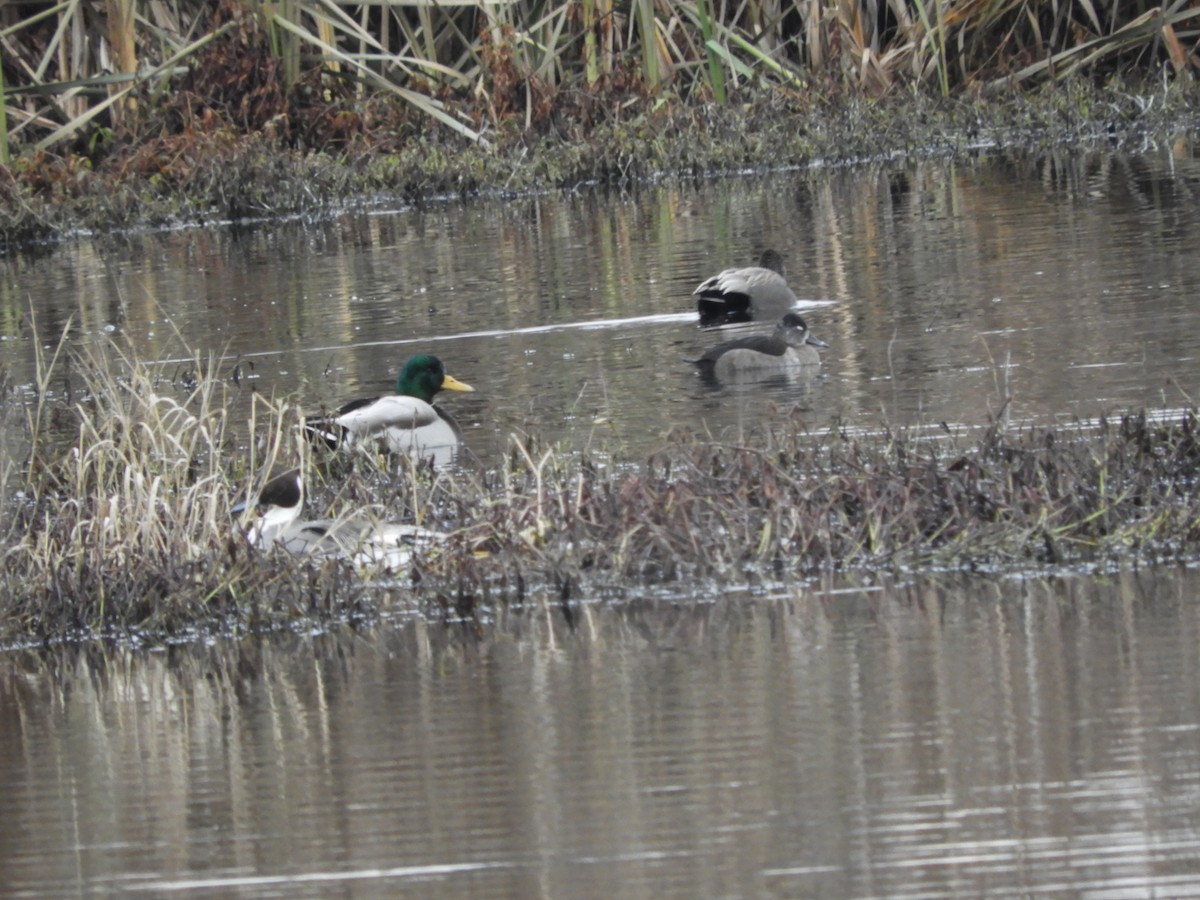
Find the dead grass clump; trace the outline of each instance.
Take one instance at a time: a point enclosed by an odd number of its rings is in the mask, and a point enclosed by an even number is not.
[[[82,399],[55,401],[49,388],[66,353],[41,360],[36,395],[22,422],[5,421],[8,444],[22,427],[28,448],[23,463],[0,467],[6,526],[0,536],[0,638],[51,640],[97,635],[162,636],[299,627],[309,628],[423,606],[469,617],[501,603],[617,595],[672,581],[693,589],[802,578],[833,571],[983,570],[1108,565],[1116,561],[1194,561],[1200,553],[1200,516],[1196,515],[1200,451],[1195,410],[1166,421],[1138,413],[1074,428],[992,428],[957,435],[914,431],[858,432],[843,424],[817,434],[789,421],[732,442],[678,430],[666,436],[662,448],[639,461],[541,447],[536,438],[514,438],[506,458],[484,471],[439,470],[343,452],[311,460],[298,436],[299,417],[289,404],[250,398],[250,422],[231,423],[229,413],[241,389],[211,358],[181,367],[142,364],[111,345],[71,356],[73,380],[83,382]],[[274,473],[300,462],[305,476],[308,518],[356,514],[445,532],[445,542],[415,550],[412,568],[396,574],[338,559],[298,557],[249,545],[231,509]]]
[[[504,470],[478,485],[478,504],[457,547],[421,564],[421,588],[450,609],[523,598],[534,586],[564,597],[667,580],[715,584],[802,577],[824,571],[945,568],[983,570],[1108,563],[1118,559],[1191,560],[1200,548],[1200,521],[1195,514],[1195,483],[1200,464],[1196,414],[1190,411],[1173,422],[1154,422],[1141,413],[1079,429],[1029,428],[1010,432],[995,424],[970,441],[900,432],[859,436],[840,426],[817,436],[787,424],[737,444],[716,442],[683,432],[673,434],[665,447],[637,466],[603,468],[595,461],[519,444]]]
[[[309,211],[386,191],[393,197],[482,189],[506,191],[767,165],[796,165],[820,157],[853,158],[920,147],[975,152],[978,141],[1025,142],[1031,137],[1003,130],[1038,84],[1049,87],[1031,124],[1056,145],[1083,120],[1086,139],[1130,129],[1139,143],[1148,128],[1176,129],[1190,122],[1200,9],[1189,3],[1117,2],[1054,3],[930,0],[794,0],[716,5],[695,0],[484,4],[364,4],[356,13],[319,0],[282,3],[189,0],[139,5],[130,0],[82,0],[60,5],[0,3],[5,56],[0,72],[0,243],[25,242],[78,229]],[[954,118],[929,102],[953,98],[965,112],[961,129]],[[741,110],[773,105],[771,124]],[[890,112],[890,127],[853,123],[881,116],[875,110]],[[980,105],[980,96],[1012,101]]]
[[[21,472],[6,470],[9,523],[0,588],[5,598],[2,616],[8,632],[45,637],[148,629],[160,634],[223,622],[238,626],[262,619],[259,598],[277,593],[282,581],[294,596],[309,596],[308,586],[279,566],[260,566],[232,525],[231,498],[244,480],[246,467],[269,462],[282,452],[286,408],[268,408],[263,452],[232,466],[227,454],[229,383],[213,374],[214,362],[195,360],[190,369],[144,366],[112,348],[82,352],[71,365],[83,382],[83,399],[73,404],[72,425],[65,435],[54,431],[56,405],[47,389],[55,366],[66,364],[58,357],[41,361],[38,398],[25,413],[29,451]]]
[[[435,124],[471,142],[488,142],[498,130],[562,125],[562,110],[573,119],[647,98],[655,102],[735,105],[758,85],[783,93],[875,98],[913,90],[1000,92],[1081,74],[1100,82],[1114,73],[1167,71],[1185,81],[1197,66],[1194,4],[1109,0],[1069,3],[926,0],[791,0],[724,5],[691,0],[563,3],[447,4],[368,4],[354,13],[314,0],[276,3],[188,0],[136,8],[132,0],[85,0],[46,8],[39,4],[0,4],[0,25],[5,35],[6,66],[0,73],[0,165],[11,152],[142,139],[176,119],[229,122],[248,134],[270,125],[288,135],[292,118],[307,118],[309,101],[384,95],[428,127]],[[322,133],[318,113],[290,137]],[[167,112],[166,121],[145,118],[152,108]]]

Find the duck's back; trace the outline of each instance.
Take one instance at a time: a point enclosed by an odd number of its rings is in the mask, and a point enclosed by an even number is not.
[[[387,395],[364,404],[352,405],[348,411],[344,406],[336,421],[357,436],[363,437],[375,435],[388,429],[415,429],[436,423],[440,419],[432,404],[418,398],[404,395]]]
[[[724,324],[780,317],[793,307],[797,300],[782,274],[766,267],[756,266],[737,269],[727,269],[701,283],[694,292],[697,297],[698,308],[702,325]]]
[[[320,519],[301,522],[277,539],[277,543],[293,554],[344,558],[360,564],[386,565],[391,568],[399,568],[409,561],[414,548],[435,543],[443,539],[442,534],[417,526],[392,523],[378,523],[356,518],[341,519]]]

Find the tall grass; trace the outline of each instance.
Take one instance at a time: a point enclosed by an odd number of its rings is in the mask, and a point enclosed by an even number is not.
[[[235,608],[252,584],[232,526],[231,497],[245,489],[251,471],[294,456],[284,423],[296,416],[285,406],[266,403],[256,440],[243,452],[229,453],[233,435],[227,411],[234,384],[216,374],[216,360],[195,358],[189,366],[147,365],[128,357],[115,343],[74,352],[59,350],[38,360],[38,392],[27,411],[27,450],[22,474],[9,474],[7,487],[20,489],[4,498],[15,526],[3,550],[9,627],[28,633],[95,632],[113,628],[171,630],[219,617],[222,605]],[[78,383],[79,399],[53,398],[50,387],[68,366]],[[264,409],[263,400],[255,399],[254,410]]]
[[[696,0],[696,13],[704,46],[709,85],[716,101],[723,105],[726,101],[725,76],[721,58],[721,47],[715,40],[715,25],[711,7],[711,0]]]
[[[1036,83],[1084,70],[1100,74],[1125,66],[1150,71],[1164,63],[1180,74],[1196,68],[1199,8],[1184,0],[1167,3],[1121,0],[764,0],[720,4],[709,0],[580,0],[517,0],[480,4],[458,0],[401,0],[373,5],[327,0],[236,0],[136,4],[131,0],[74,0],[50,6],[0,5],[4,141],[18,148],[53,146],[83,131],[121,126],[140,92],[159,93],[201,65],[206,38],[236,22],[239,29],[262,26],[286,90],[307,79],[332,95],[349,86],[357,96],[379,92],[472,140],[485,141],[487,115],[515,115],[527,126],[545,117],[551,104],[574,93],[668,86],[681,97],[697,91],[725,103],[730,88],[756,79],[787,87],[821,79],[874,96],[902,85],[927,86],[942,93],[973,85],[989,90]]]
[[[7,118],[7,102],[3,69],[3,65],[0,65],[0,165],[7,165],[10,159]]]

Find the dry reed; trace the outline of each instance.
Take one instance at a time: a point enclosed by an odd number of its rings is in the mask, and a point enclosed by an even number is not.
[[[993,89],[1055,80],[1082,70],[1104,77],[1121,67],[1189,74],[1196,66],[1198,8],[1189,3],[1016,0],[887,0],[799,0],[716,4],[703,0],[637,0],[625,5],[600,0],[552,5],[528,0],[482,5],[413,0],[398,4],[351,4],[327,0],[180,2],[136,5],[127,0],[84,0],[51,7],[10,4],[0,6],[0,35],[6,63],[0,77],[4,129],[0,161],[8,144],[40,151],[84,134],[90,142],[109,140],[117,128],[136,129],[135,97],[160,98],[184,85],[230,77],[242,86],[240,112],[267,109],[258,88],[266,79],[294,101],[274,104],[263,120],[294,129],[302,97],[383,95],[471,140],[486,141],[488,131],[512,122],[527,127],[580,104],[580,95],[665,93],[666,98],[726,101],[731,91],[762,83],[790,91],[818,86],[876,96],[902,86],[925,86],[945,94],[958,87]],[[212,92],[203,85],[191,102]]]
[[[0,634],[6,642],[111,635],[129,638],[241,632],[375,617],[400,607],[469,615],[532,597],[565,600],[627,592],[670,581],[690,586],[786,581],[839,571],[998,570],[1110,565],[1120,562],[1192,562],[1200,553],[1196,490],[1200,453],[1194,410],[1164,422],[1133,414],[1078,428],[989,428],[967,435],[891,432],[866,436],[839,425],[817,435],[787,421],[735,443],[678,431],[665,435],[662,448],[641,461],[581,454],[513,437],[509,453],[491,469],[435,471],[423,465],[377,467],[364,456],[342,454],[310,460],[296,439],[298,416],[289,403],[252,397],[250,421],[232,424],[228,411],[241,388],[216,360],[195,358],[189,367],[147,365],[111,346],[42,359],[39,396],[25,408],[25,461],[2,470],[7,528],[0,541]],[[345,561],[298,558],[250,546],[230,510],[273,470],[302,462],[317,515],[372,508],[380,518],[420,523],[447,532],[446,544],[418,551],[410,572],[359,571]],[[83,390],[77,398],[52,398],[47,388],[67,365]]]
[[[424,569],[425,585],[457,608],[515,597],[528,585],[548,586],[564,597],[663,580],[683,580],[692,584],[752,583],[839,571],[1004,570],[1108,564],[1123,561],[1193,561],[1200,549],[1195,484],[1200,465],[1196,414],[1188,411],[1172,422],[1156,422],[1139,413],[1076,429],[1032,427],[1010,431],[996,424],[964,440],[898,432],[856,437],[838,426],[818,436],[785,424],[736,445],[676,431],[664,448],[624,475],[573,457],[520,450],[496,482],[485,488],[485,510],[470,527],[468,548],[488,547],[488,558],[446,555]]]

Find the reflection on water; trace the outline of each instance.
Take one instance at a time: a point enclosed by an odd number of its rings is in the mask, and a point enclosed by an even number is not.
[[[839,418],[855,425],[952,422],[975,425],[1001,410],[1043,421],[1143,406],[1182,406],[1200,390],[1192,363],[1200,353],[1200,310],[1192,300],[1200,269],[1195,246],[1197,164],[1188,146],[1136,157],[1105,154],[983,159],[965,165],[919,162],[840,172],[818,172],[649,189],[627,197],[536,197],[499,204],[346,216],[332,222],[114,238],[72,245],[45,257],[0,260],[0,329],[15,384],[32,383],[33,349],[21,319],[32,304],[45,343],[71,318],[84,341],[124,334],[145,358],[185,357],[184,347],[240,359],[250,384],[263,393],[292,394],[306,409],[331,408],[346,398],[389,390],[401,361],[420,349],[435,352],[479,393],[446,400],[465,427],[469,449],[488,466],[515,429],[576,447],[608,444],[641,452],[677,423],[722,433],[752,429],[797,407],[815,428]],[[704,383],[686,362],[727,337],[696,329],[693,290],[702,279],[725,266],[752,264],[767,245],[780,249],[810,328],[831,345],[817,379],[730,393]]]
[[[456,896],[1002,896],[1059,891],[1100,896],[1181,896],[1200,883],[1196,798],[1200,785],[1200,582],[1193,572],[1164,572],[1093,580],[917,583],[880,589],[827,587],[700,604],[649,600],[633,606],[509,611],[487,633],[414,621],[320,637],[290,636],[174,648],[158,654],[90,649],[53,654],[15,653],[0,659],[0,856],[9,895],[182,890],[297,896],[415,891]]]

